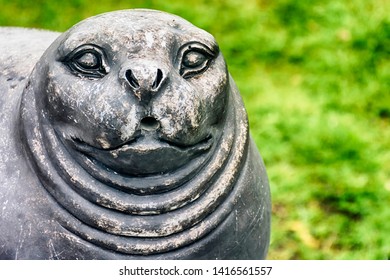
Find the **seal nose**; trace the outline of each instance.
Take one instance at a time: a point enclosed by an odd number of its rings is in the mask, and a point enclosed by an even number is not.
[[[162,83],[164,77],[163,73],[161,69],[157,69],[157,72],[152,83],[150,83],[150,81],[149,77],[143,77],[143,80],[147,80],[146,84],[144,81],[143,85],[147,88],[144,89],[148,89],[154,91],[158,90],[158,89]],[[133,71],[134,70],[128,69],[130,70],[127,70],[125,75],[127,80],[132,88],[135,89],[139,89],[140,87],[140,83],[138,79],[135,75]]]
[[[134,94],[140,101],[149,102],[152,97],[159,91],[163,84],[166,78],[164,74],[163,70],[157,67],[148,67],[145,65],[143,66],[134,66],[126,70],[125,69],[124,77],[131,89]]]

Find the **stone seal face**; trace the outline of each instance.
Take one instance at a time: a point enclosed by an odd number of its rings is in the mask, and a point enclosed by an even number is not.
[[[211,35],[176,16],[152,10],[124,10],[100,15],[84,20],[63,34],[32,30],[0,28],[0,36],[7,38],[10,45],[19,40],[19,51],[0,58],[3,76],[0,80],[1,104],[4,113],[12,116],[1,121],[1,130],[9,132],[2,137],[0,204],[4,221],[0,227],[0,258],[53,259],[250,259],[265,258],[269,243],[270,221],[270,205],[269,188],[264,165],[249,134],[247,116],[237,88],[229,74],[223,57],[215,40]],[[41,50],[30,50],[21,35],[30,34],[41,41]],[[24,58],[30,51],[35,58],[28,63]],[[7,42],[0,46],[7,49]]]

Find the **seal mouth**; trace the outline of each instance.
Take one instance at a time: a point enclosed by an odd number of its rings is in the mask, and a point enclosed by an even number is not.
[[[134,139],[115,147],[105,148],[99,148],[91,145],[79,139],[74,138],[70,141],[74,149],[91,160],[96,164],[104,166],[119,174],[134,176],[148,176],[173,172],[209,150],[213,143],[211,134],[194,145],[187,146],[178,144],[162,138],[155,138],[148,134],[145,135],[141,135]]]

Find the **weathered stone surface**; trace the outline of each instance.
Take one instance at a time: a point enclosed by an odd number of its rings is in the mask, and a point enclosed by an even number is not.
[[[29,29],[0,28],[0,258],[5,259],[250,259],[265,258],[268,249],[270,228],[270,199],[268,183],[264,165],[249,134],[247,116],[241,99],[216,42],[211,35],[176,16],[149,10],[126,10],[100,15],[83,21],[63,34]]]

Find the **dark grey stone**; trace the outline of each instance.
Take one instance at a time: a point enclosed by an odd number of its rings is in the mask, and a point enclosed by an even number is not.
[[[228,71],[223,57],[213,36],[180,18],[166,13],[148,10],[126,10],[99,15],[81,22],[63,34],[30,29],[0,27],[0,259],[265,259],[269,243],[270,225],[270,198],[268,182],[263,162],[249,134],[247,117],[240,95]]]

